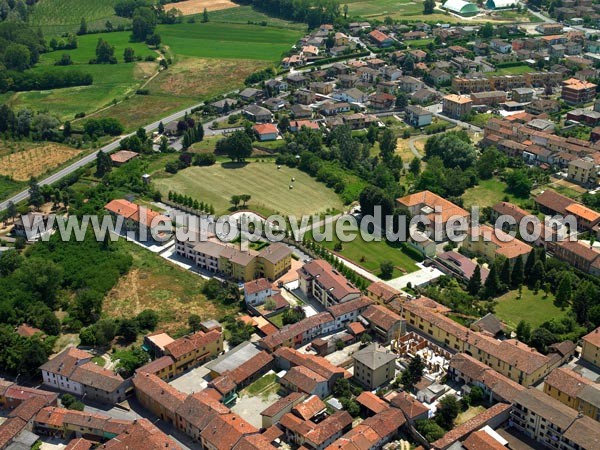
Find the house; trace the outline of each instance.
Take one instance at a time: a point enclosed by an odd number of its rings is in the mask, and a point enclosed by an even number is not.
[[[497,256],[502,256],[513,262],[519,257],[526,257],[532,250],[531,246],[509,235],[500,229],[491,227],[486,225],[479,225],[471,228],[468,233],[466,238],[463,242],[463,248],[477,255],[486,257],[489,261],[494,261]]]
[[[393,107],[396,100],[396,96],[386,93],[374,93],[369,98],[369,102],[372,108],[377,109],[389,109]]]
[[[286,100],[280,98],[274,97],[272,97],[265,100],[261,103],[261,105],[274,112],[280,111],[285,108],[289,106],[289,105]]]
[[[287,82],[289,86],[296,88],[302,87],[306,85],[308,81],[308,78],[300,73],[293,73],[286,76],[286,82]]]
[[[341,113],[348,112],[351,110],[350,104],[346,102],[325,102],[320,106],[319,111],[321,113],[328,116],[336,115]]]
[[[309,105],[314,102],[316,98],[316,94],[314,92],[304,89],[299,89],[295,94],[297,102],[302,105]]]
[[[398,89],[404,92],[411,93],[417,91],[423,88],[425,85],[423,81],[418,79],[411,76],[402,76],[397,79],[398,83]]]
[[[386,66],[381,68],[380,71],[384,78],[389,81],[395,81],[399,79],[402,75],[402,70],[396,66],[394,65],[390,65],[392,66]]]
[[[405,108],[405,121],[410,125],[415,128],[420,128],[428,125],[432,123],[432,119],[433,115],[430,111],[426,109],[416,105],[410,105]]]
[[[236,414],[230,413],[216,416],[200,434],[202,447],[203,449],[212,450],[233,450],[242,439],[258,433],[258,430],[252,425]]]
[[[382,32],[377,30],[372,30],[368,35],[369,39],[377,46],[382,48],[391,46],[395,41],[389,36]]]
[[[265,82],[265,89],[273,95],[278,95],[288,90],[288,83],[284,80],[283,80],[272,79]]]
[[[40,368],[44,385],[66,392],[80,396],[84,395],[90,399],[104,403],[113,404],[121,402],[125,399],[130,383],[118,375],[93,363],[91,354],[73,347],[69,347],[44,364]]]
[[[308,397],[306,394],[299,392],[291,392],[291,393],[272,404],[260,413],[262,418],[262,427],[266,429],[278,423],[285,414],[290,413],[295,406],[303,402]]]
[[[276,125],[271,123],[262,123],[260,124],[256,124],[252,127],[254,132],[257,136],[259,141],[263,142],[266,141],[273,141],[277,139],[279,131]]]
[[[119,167],[131,160],[140,157],[138,153],[126,150],[120,150],[116,152],[109,155],[112,163],[114,167]]]
[[[535,27],[535,30],[544,35],[556,35],[562,33],[563,29],[563,25],[559,23],[541,23]]]
[[[284,68],[297,67],[305,64],[305,60],[304,55],[299,54],[295,54],[288,57],[283,58],[281,62],[282,67]]]
[[[25,238],[28,242],[33,242],[37,241],[43,237],[53,233],[52,222],[49,220],[51,215],[40,212],[29,212],[26,214],[22,215],[15,219],[13,223],[12,234],[17,237]]]
[[[227,98],[225,99],[219,100],[210,104],[210,105],[216,112],[221,114],[225,112],[231,111],[236,106],[238,102],[234,99]]]
[[[395,200],[402,207],[406,207],[410,212],[412,217],[419,215],[430,223],[424,223],[425,228],[429,230],[433,239],[437,242],[442,241],[446,239],[446,231],[449,227],[448,222],[451,218],[455,219],[459,219],[464,222],[468,222],[469,213],[465,210],[456,205],[429,191],[421,191]],[[436,233],[434,224],[436,220],[443,225],[441,232]],[[458,226],[450,226],[457,233],[461,232]],[[438,214],[437,220],[434,216]]]
[[[248,87],[244,89],[239,93],[240,98],[245,101],[254,101],[260,99],[263,95],[263,91],[255,88],[249,87]]]
[[[475,106],[483,105],[490,106],[495,106],[501,103],[506,101],[506,93],[503,91],[487,91],[485,92],[472,93],[470,96],[472,101],[472,105]]]
[[[590,158],[579,158],[568,163],[568,179],[569,179],[583,186],[595,187],[598,183],[598,174],[599,170],[597,164]]]
[[[273,296],[276,291],[273,288],[271,283],[267,279],[263,278],[260,278],[244,283],[244,299],[247,305],[256,306],[263,304],[267,298]]]
[[[308,263],[298,270],[299,278],[299,289],[306,295],[316,299],[326,307],[355,299],[361,297],[361,292],[342,275],[335,270],[329,263],[323,260],[313,260]]]
[[[600,275],[600,252],[593,247],[578,241],[573,241],[565,240],[556,244],[554,250],[555,257],[560,260],[566,262],[577,269],[589,274]]]
[[[354,373],[353,378],[368,389],[373,390],[391,381],[395,378],[395,367],[396,357],[394,353],[387,351],[378,344],[374,343],[356,352],[352,356],[354,364]]]
[[[504,54],[509,53],[512,51],[512,47],[511,43],[498,39],[492,39],[490,42],[490,48],[491,48],[496,51]]]
[[[242,111],[243,115],[246,116],[250,120],[256,123],[260,123],[271,122],[273,117],[272,113],[267,109],[257,105],[251,104],[252,105],[245,106]]]
[[[392,396],[385,398],[389,399],[391,405],[396,408],[401,410],[409,422],[413,423],[417,420],[427,419],[429,415],[429,409],[422,403],[405,391],[394,392]]]
[[[304,119],[311,118],[313,114],[313,111],[311,107],[303,104],[294,104],[290,109],[292,116],[297,119]]]
[[[377,79],[380,74],[381,73],[377,70],[370,67],[362,67],[357,70],[356,74],[361,78],[359,79],[363,81],[362,82],[371,84],[372,83]]]
[[[388,285],[385,282],[379,281],[373,283],[368,286],[367,291],[367,296],[373,300],[381,304],[387,304],[393,300],[400,299],[402,295],[402,293]]]
[[[364,92],[356,88],[351,88],[346,90],[334,93],[333,96],[334,99],[344,102],[355,103],[363,103],[367,101],[368,95]]]
[[[319,122],[318,122],[314,120],[294,120],[290,122],[290,125],[289,130],[292,132],[296,132],[301,130],[302,128],[306,128],[312,130],[316,130],[314,131],[320,130]]]
[[[356,398],[356,402],[360,405],[362,410],[366,413],[367,416],[372,416],[376,414],[384,411],[391,407],[388,403],[380,398],[376,395],[368,391],[364,391]]]
[[[309,85],[310,90],[322,95],[328,95],[332,93],[334,89],[334,87],[333,83],[321,82],[311,82]]]
[[[176,374],[180,374],[190,369],[201,365],[220,354],[223,350],[223,340],[222,332],[218,330],[213,330],[207,333],[202,331],[198,331],[190,335],[184,336],[170,343],[165,346],[165,356],[171,356],[174,361],[174,370]]]
[[[412,102],[421,105],[429,103],[434,101],[440,97],[437,91],[428,88],[424,88],[416,91],[412,94],[411,98]]]
[[[337,411],[318,423],[308,420],[304,420],[294,414],[290,413],[283,416],[279,424],[284,430],[288,441],[297,445],[299,448],[317,450],[324,450],[330,446],[334,441],[351,428],[353,419],[347,411]]]
[[[600,367],[600,326],[594,330],[586,335],[582,338],[582,342],[583,342],[581,355],[582,359],[592,364],[597,367]]]
[[[367,307],[365,311],[361,313],[361,322],[366,323],[366,327],[377,339],[386,344],[390,343],[392,339],[397,339],[406,332],[406,322],[397,314],[383,306],[375,304]]]
[[[592,419],[598,421],[600,420],[600,384],[596,383],[567,367],[561,367],[552,371],[544,381],[544,393],[573,409],[581,412]]]
[[[350,450],[359,449],[375,449],[388,448],[384,446],[397,438],[401,428],[405,425],[406,421],[405,417],[401,410],[394,408],[388,408],[366,419],[342,436],[325,450],[346,449]]]
[[[451,82],[452,76],[451,74],[445,71],[438,68],[435,68],[429,72],[428,76],[432,81],[435,86],[439,86],[448,84]]]
[[[516,88],[512,90],[511,99],[516,102],[523,103],[527,103],[532,101],[533,99],[534,90],[531,88]]]

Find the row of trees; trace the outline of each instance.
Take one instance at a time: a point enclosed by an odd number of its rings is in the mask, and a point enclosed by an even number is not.
[[[205,202],[196,200],[189,196],[174,192],[169,191],[168,196],[168,200],[172,202],[185,207],[190,208],[210,214],[214,214],[214,209],[213,205]]]
[[[244,0],[239,3],[246,4],[250,4],[257,8],[273,16],[280,17],[290,20],[307,23],[310,29],[325,23],[333,23],[340,15],[340,6],[338,0]]]

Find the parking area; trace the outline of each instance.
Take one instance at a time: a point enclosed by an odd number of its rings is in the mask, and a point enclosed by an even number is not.
[[[249,395],[242,391],[234,406],[230,409],[235,413],[254,426],[260,429],[262,426],[262,417],[259,412],[261,412],[281,398],[280,394],[271,392],[267,395],[261,395],[261,394],[254,396]]]
[[[169,383],[173,387],[182,392],[189,394],[200,391],[207,388],[210,370],[203,366],[194,369],[182,375]]]

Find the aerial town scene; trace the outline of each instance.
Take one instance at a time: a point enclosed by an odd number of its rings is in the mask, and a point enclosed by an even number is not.
[[[0,0],[0,450],[600,450],[600,0]]]

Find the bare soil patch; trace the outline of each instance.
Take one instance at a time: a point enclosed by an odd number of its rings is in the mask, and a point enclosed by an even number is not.
[[[171,3],[164,5],[165,10],[168,11],[172,9],[177,9],[184,15],[189,15],[202,13],[205,7],[209,12],[237,7],[240,6],[228,0],[187,0],[181,2]]]
[[[14,143],[6,144],[2,143],[0,146],[0,175],[10,176],[17,181],[26,181],[33,177],[37,177],[55,168],[80,154],[81,150],[54,143],[41,144],[21,143]]]

